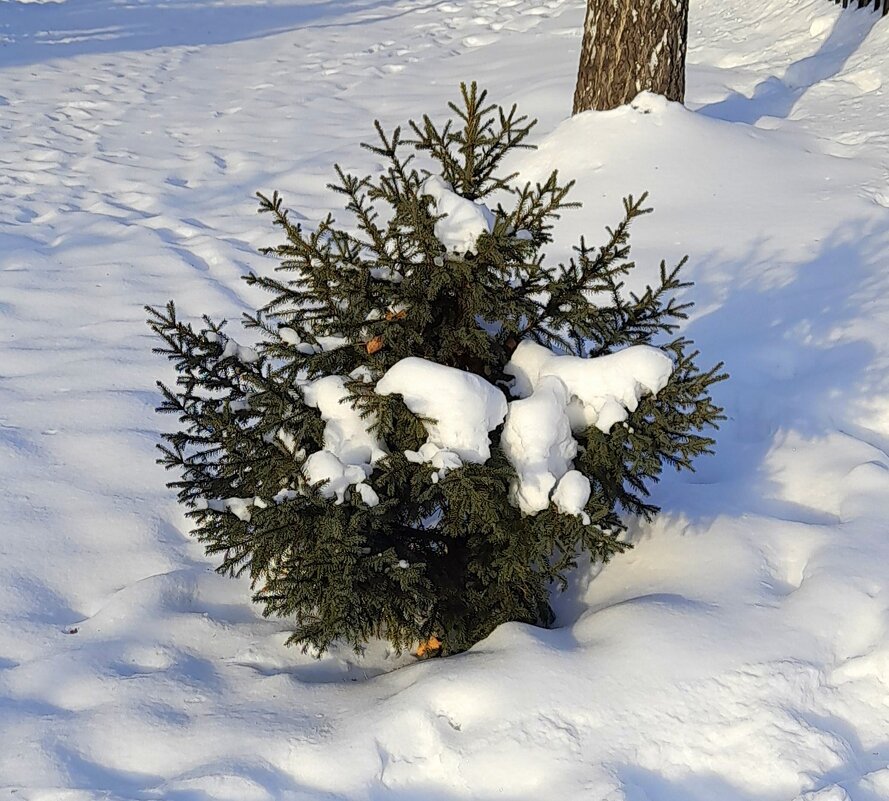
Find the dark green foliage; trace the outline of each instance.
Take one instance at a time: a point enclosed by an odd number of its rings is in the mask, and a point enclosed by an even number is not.
[[[376,177],[359,178],[337,168],[334,189],[345,197],[353,228],[337,228],[331,216],[310,232],[290,220],[277,193],[259,200],[285,239],[269,252],[280,260],[274,275],[245,277],[270,292],[270,302],[244,323],[262,334],[256,354],[241,350],[208,318],[198,328],[179,320],[172,302],[163,310],[150,309],[150,323],[179,372],[176,389],[163,388],[163,411],[179,416],[181,429],[165,437],[162,462],[182,475],[174,485],[209,553],[222,555],[222,572],[249,575],[265,612],[295,619],[293,642],[322,649],[338,638],[358,648],[371,637],[385,637],[400,648],[437,635],[446,654],[466,649],[504,621],[550,625],[549,587],[564,580],[581,552],[603,561],[628,547],[620,541],[624,513],[653,515],[647,492],[666,464],[685,469],[714,442],[700,432],[721,418],[709,395],[709,386],[723,377],[718,367],[701,373],[685,339],[670,339],[689,306],[675,301],[679,269],[662,268],[659,282],[639,296],[626,293],[622,282],[629,270],[628,226],[647,211],[644,196],[624,200],[624,218],[599,248],[581,241],[568,264],[546,264],[543,250],[571,189],[554,173],[542,184],[514,185],[517,176],[500,174],[503,157],[526,142],[534,121],[486,103],[485,93],[463,86],[461,105],[450,105],[457,119],[439,128],[428,118],[387,135],[377,123],[378,144],[366,146],[386,164]],[[581,449],[574,466],[590,478],[594,490],[586,507],[591,523],[551,509],[525,517],[506,500],[514,473],[499,446],[500,428],[491,434],[492,456],[484,465],[467,464],[433,481],[433,468],[403,456],[425,442],[425,428],[397,395],[375,395],[374,382],[399,360],[414,355],[479,375],[510,393],[504,368],[518,342],[527,338],[574,356],[599,356],[632,344],[660,343],[678,363],[670,383],[606,435],[594,427],[577,436]],[[305,459],[324,446],[324,421],[303,397],[302,384],[327,375],[347,376],[360,367],[371,382],[349,379],[350,401],[366,415],[374,415],[388,451],[368,480],[381,501],[370,507],[353,491],[340,505],[306,482]],[[417,156],[467,199],[485,199],[497,216],[492,233],[480,236],[475,253],[449,254],[434,235],[436,212],[421,188],[427,173],[418,166]],[[226,499],[247,499],[239,512]],[[338,337],[337,348],[323,338]]]

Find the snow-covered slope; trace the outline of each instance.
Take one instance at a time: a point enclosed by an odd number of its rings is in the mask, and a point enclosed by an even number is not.
[[[95,0],[0,2],[0,745],[0,798],[207,801],[461,801],[468,799],[638,801],[883,801],[889,797],[889,109],[889,20],[820,0],[693,2],[688,111],[649,97],[629,108],[567,120],[584,5],[578,0],[385,0],[129,3]],[[443,107],[461,79],[474,79],[540,118],[539,148],[516,164],[532,178],[556,166],[577,179],[584,210],[564,216],[560,247],[615,220],[621,194],[649,189],[656,212],[636,225],[636,252],[642,273],[687,252],[697,309],[687,328],[710,362],[724,358],[733,378],[718,390],[728,415],[717,450],[694,477],[669,477],[655,492],[664,514],[631,532],[637,548],[600,571],[586,569],[559,603],[560,629],[504,626],[466,655],[418,664],[388,657],[380,644],[361,661],[337,652],[318,662],[284,646],[286,622],[262,620],[248,601],[248,586],[214,575],[154,465],[156,378],[169,376],[151,348],[140,307],[176,296],[183,313],[235,316],[258,300],[238,275],[268,266],[255,249],[274,240],[251,195],[276,188],[311,222],[340,204],[325,187],[333,161],[359,170],[372,162],[358,147],[375,115],[388,125]]]

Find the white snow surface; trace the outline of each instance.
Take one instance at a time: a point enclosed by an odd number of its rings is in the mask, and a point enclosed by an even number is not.
[[[430,461],[437,451],[450,451],[464,462],[483,464],[490,458],[490,433],[503,422],[507,411],[507,401],[502,391],[477,375],[417,357],[408,357],[394,364],[377,382],[375,390],[380,395],[400,394],[409,410],[422,418],[428,437],[427,444],[433,447],[419,453],[425,461]]]
[[[540,801],[885,801],[889,796],[889,553],[885,514],[889,478],[889,22],[871,13],[819,0],[691,0],[687,109],[649,97],[611,112],[568,119],[584,8],[583,0],[370,0],[144,3],[0,3],[0,521],[0,797],[30,801]],[[687,252],[696,308],[683,329],[701,347],[703,365],[724,359],[733,378],[716,389],[726,413],[714,457],[699,462],[697,474],[668,474],[652,491],[662,515],[630,527],[634,549],[600,569],[582,567],[556,602],[557,629],[504,625],[464,656],[417,663],[374,642],[362,658],[337,648],[319,661],[284,646],[288,624],[260,617],[246,582],[216,576],[154,461],[155,431],[175,422],[156,416],[154,379],[174,377],[151,351],[141,305],[176,298],[180,314],[236,317],[267,299],[238,276],[272,266],[255,251],[281,238],[255,210],[253,191],[279,189],[308,226],[342,204],[326,187],[335,161],[356,172],[374,168],[372,156],[359,148],[376,116],[387,128],[440,108],[471,78],[538,119],[538,150],[520,153],[509,166],[538,181],[557,166],[585,207],[560,219],[550,257],[566,259],[581,232],[591,241],[619,216],[621,194],[650,190],[655,212],[633,225],[636,290]]]
[[[475,252],[478,239],[482,234],[493,232],[495,220],[494,214],[482,203],[470,200],[454,192],[451,185],[438,176],[432,175],[425,180],[421,188],[422,193],[432,197],[436,213],[446,215],[435,221],[434,230],[436,238],[451,252],[462,254]]]
[[[505,371],[515,379],[515,394],[528,397],[544,378],[556,377],[562,381],[570,397],[568,412],[573,430],[579,432],[593,425],[607,434],[614,424],[626,420],[629,412],[635,411],[643,395],[656,394],[665,387],[673,371],[673,362],[667,354],[656,347],[641,345],[628,347],[610,354],[593,358],[583,358],[567,354],[558,355],[530,339],[519,343]]]

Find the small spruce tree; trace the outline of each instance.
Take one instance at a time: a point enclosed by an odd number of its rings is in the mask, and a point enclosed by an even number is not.
[[[664,465],[691,470],[693,458],[709,451],[714,441],[702,432],[722,417],[708,393],[722,369],[698,370],[690,341],[674,334],[691,304],[677,302],[675,292],[688,285],[662,263],[659,281],[639,295],[626,292],[630,224],[646,213],[645,196],[625,198],[623,218],[600,248],[581,240],[568,263],[547,264],[544,254],[556,218],[573,204],[556,171],[542,184],[516,184],[517,175],[502,173],[503,159],[526,143],[535,121],[492,104],[472,83],[450,107],[457,118],[438,127],[428,116],[388,135],[376,122],[377,144],[364,145],[386,165],[376,177],[357,177],[337,167],[334,190],[344,196],[353,226],[338,228],[331,215],[309,232],[290,219],[279,195],[260,196],[260,210],[270,215],[285,241],[266,251],[280,259],[274,275],[247,275],[246,280],[267,290],[271,300],[244,324],[260,333],[256,351],[238,344],[220,323],[205,317],[201,326],[181,321],[172,301],[163,309],[149,308],[149,323],[178,372],[177,387],[160,386],[164,399],[159,411],[179,416],[180,428],[164,437],[161,462],[181,476],[173,483],[208,553],[221,555],[220,572],[249,576],[265,614],[291,617],[296,627],[289,641],[322,650],[338,639],[359,648],[370,638],[384,637],[400,648],[437,640],[442,654],[463,651],[506,621],[551,625],[550,589],[562,585],[581,552],[603,561],[629,547],[621,539],[627,514],[651,518],[658,510],[647,498]],[[561,475],[543,471],[543,505],[532,509],[517,500],[516,445],[504,442],[503,408],[536,389],[518,389],[516,350],[533,342],[581,367],[607,355],[654,343],[671,359],[667,383],[624,400],[615,423],[578,420],[579,401],[567,387],[564,410],[536,421],[561,430],[562,466],[581,487],[578,508],[558,499]],[[435,383],[382,393],[377,386],[398,364],[436,365],[505,400],[501,412],[488,422],[486,453],[467,456],[439,441],[430,446],[437,421],[407,402],[407,395],[438,392]]]

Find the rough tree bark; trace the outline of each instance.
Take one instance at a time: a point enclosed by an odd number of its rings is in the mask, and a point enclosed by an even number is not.
[[[573,114],[592,109],[606,110],[628,103],[641,91],[646,90],[660,94],[671,100],[683,102],[685,91],[685,66],[689,0],[588,0],[580,62],[574,100]]]

